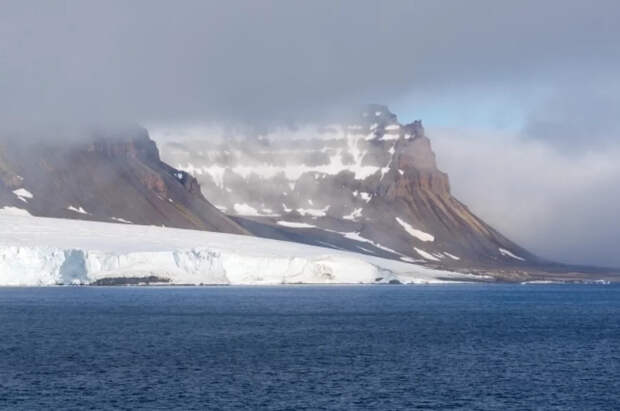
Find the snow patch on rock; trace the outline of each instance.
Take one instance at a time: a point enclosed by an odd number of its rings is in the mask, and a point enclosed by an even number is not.
[[[68,210],[81,214],[86,215],[90,214],[88,212],[84,210],[81,206],[76,208],[77,207],[71,206],[67,207],[67,209]]]
[[[516,255],[508,250],[501,248],[499,248],[499,250],[502,256],[505,256],[522,261],[526,261],[525,259],[521,257]]]
[[[308,216],[317,217],[324,217],[329,208],[329,206],[327,206],[321,209],[312,209],[308,208],[306,209],[302,208],[298,208],[296,211],[303,216],[310,215]]]
[[[355,221],[362,217],[362,213],[363,209],[361,208],[355,208],[350,214],[346,215],[345,214],[342,218],[346,220],[350,220]]]
[[[9,216],[29,216],[31,215],[27,210],[15,207],[7,206],[0,208],[0,215]]]
[[[368,203],[372,198],[372,195],[370,193],[366,192],[360,192],[359,194],[362,200]]]
[[[277,224],[282,226],[294,228],[315,228],[316,226],[314,225],[301,222],[278,221],[277,221]]]
[[[117,222],[119,222],[127,224],[134,224],[130,221],[122,218],[116,217],[111,217],[111,219]]]
[[[20,188],[13,191],[14,194],[22,201],[27,203],[28,199],[32,199],[34,197],[32,193],[24,188]]]
[[[432,254],[425,251],[416,247],[414,247],[414,249],[422,258],[433,261],[441,261],[436,257],[432,255]]]
[[[240,204],[236,203],[233,207],[235,212],[239,215],[248,216],[260,216],[260,215],[256,209],[245,203]]]
[[[435,240],[434,236],[423,231],[415,228],[405,221],[397,217],[396,216],[396,221],[404,228],[407,233],[416,238],[424,242],[431,242]]]

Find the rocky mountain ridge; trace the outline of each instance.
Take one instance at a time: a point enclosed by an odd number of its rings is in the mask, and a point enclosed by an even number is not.
[[[30,138],[22,141],[6,138],[0,139],[0,209],[4,213],[28,214],[39,216],[164,226],[247,234],[245,230],[214,207],[204,198],[196,179],[186,172],[174,169],[160,160],[158,148],[144,128],[129,128],[118,134],[107,132],[96,132],[81,139],[69,143],[55,140]]]
[[[384,106],[372,105],[365,108],[357,120],[340,124],[323,125],[308,129],[294,129],[243,138],[226,138],[216,135],[205,135],[201,139],[183,140],[168,136],[162,143],[162,156],[169,163],[196,176],[206,197],[255,235],[265,236],[345,249],[445,268],[458,269],[466,267],[494,268],[507,266],[516,271],[544,263],[541,259],[509,240],[476,216],[451,194],[448,176],[438,169],[433,151],[421,121],[403,124]]]
[[[509,240],[475,215],[451,194],[448,176],[438,169],[430,141],[420,121],[403,124],[385,106],[369,106],[355,121],[286,130],[247,137],[204,133],[200,138],[188,139],[168,135],[157,144],[145,129],[137,127],[91,132],[76,140],[40,139],[18,139],[0,135],[0,214],[26,215],[172,227],[250,235],[351,251],[445,270],[476,274],[509,281],[607,279],[613,270],[566,266],[545,261]]]

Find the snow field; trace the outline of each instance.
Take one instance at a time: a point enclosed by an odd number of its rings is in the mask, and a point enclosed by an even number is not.
[[[171,284],[233,284],[266,285],[299,283],[328,284],[374,283],[395,280],[405,283],[427,283],[442,282],[446,279],[465,281],[472,276],[431,269],[418,265],[343,251],[247,236],[159,227],[8,215],[0,215],[0,286],[42,286],[60,284],[88,284],[104,278],[157,276],[165,279]]]

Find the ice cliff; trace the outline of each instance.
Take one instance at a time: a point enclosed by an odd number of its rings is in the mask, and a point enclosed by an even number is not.
[[[142,278],[155,278],[162,283],[177,284],[266,284],[311,283],[315,284],[362,283],[383,283],[393,281],[405,283],[418,283],[467,280],[468,276],[444,271],[434,270],[417,265],[337,250],[239,235],[157,227],[20,216],[0,215],[0,286],[40,286],[62,284],[91,284],[105,279]]]

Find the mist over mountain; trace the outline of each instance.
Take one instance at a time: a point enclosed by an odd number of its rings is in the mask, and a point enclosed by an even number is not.
[[[389,102],[416,93],[428,94],[475,85],[482,88],[500,84],[507,94],[520,90],[525,95],[534,87],[549,89],[551,93],[578,88],[584,78],[602,84],[613,78],[620,56],[616,43],[618,2],[602,0],[593,4],[581,1],[517,2],[472,1],[447,5],[433,1],[324,1],[297,3],[273,0],[217,3],[189,0],[170,6],[169,1],[46,2],[35,7],[23,1],[4,1],[0,15],[0,51],[1,123],[31,124],[36,122],[125,120],[130,121],[221,121],[265,123],[310,120],[337,107],[348,107],[354,102],[380,101]]]
[[[136,126],[106,130],[102,129],[71,140],[0,139],[0,214],[25,215],[175,227],[243,234],[247,232],[216,209],[201,194],[199,185],[191,175],[171,167],[160,160],[158,148],[145,129]]]
[[[620,115],[620,0],[0,0],[0,409],[381,409],[620,409]]]
[[[620,65],[618,1],[601,0],[594,3],[577,0],[503,2],[479,0],[447,3],[432,1],[322,1],[298,3],[283,1],[237,1],[218,3],[189,0],[173,5],[166,1],[57,1],[38,4],[8,0],[0,5],[0,134],[9,139],[81,140],[93,128],[108,128],[116,124],[142,124],[151,130],[169,129],[182,130],[209,124],[233,131],[228,134],[266,135],[283,128],[301,128],[320,122],[340,121],[351,113],[350,106],[376,101],[388,104],[405,124],[420,118],[433,133],[441,168],[450,172],[454,190],[484,218],[506,233],[554,258],[608,265],[620,264],[615,248],[620,231],[614,209],[620,198],[617,188],[620,175],[614,160],[619,149],[617,113],[620,91],[617,80]],[[527,181],[527,207],[519,207],[507,217],[503,211],[523,199],[520,181]],[[516,156],[523,159],[519,167],[509,166]],[[528,158],[536,158],[537,167],[527,167]]]

